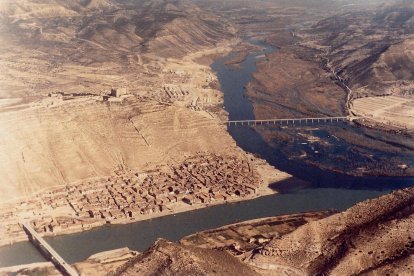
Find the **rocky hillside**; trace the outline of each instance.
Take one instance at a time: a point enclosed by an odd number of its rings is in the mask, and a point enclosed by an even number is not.
[[[414,61],[413,56],[414,46],[410,38],[414,38],[414,1],[392,1],[373,9],[364,9],[359,12],[340,14],[321,20],[306,32],[304,45],[318,48],[323,51],[323,55],[328,60],[328,64],[355,92],[353,97],[357,98],[363,96],[371,95],[402,94],[413,94],[414,84]]]
[[[170,242],[160,239],[154,245],[141,255],[133,259],[111,275],[230,275],[257,275],[252,268],[225,252],[206,249],[189,246],[185,246]]]
[[[187,2],[171,0],[165,1],[116,1],[112,0],[76,1],[65,1],[53,0],[43,1],[7,1],[0,2],[0,66],[3,72],[0,78],[0,97],[43,96],[51,92],[62,91],[86,92],[95,94],[111,86],[127,86],[136,90],[153,82],[155,75],[160,73],[160,62],[165,62],[165,58],[181,58],[186,55],[197,51],[210,50],[233,37],[233,29],[228,23],[212,14],[202,10]],[[160,77],[155,77],[156,84],[160,84]],[[141,72],[147,75],[140,76]]]
[[[363,202],[354,206],[342,213],[315,222],[311,222],[299,228],[295,231],[279,239],[275,239],[262,249],[252,254],[250,263],[255,266],[279,274],[283,271],[294,271],[295,275],[384,275],[391,273],[399,275],[411,275],[414,271],[414,239],[412,229],[414,218],[414,189],[401,190],[379,198]]]
[[[15,40],[29,47],[59,47],[61,54],[72,54],[71,59],[81,59],[72,52],[81,50],[85,51],[84,58],[94,59],[97,55],[92,51],[97,51],[102,54],[106,50],[137,53],[150,52],[164,57],[179,56],[207,46],[212,46],[231,35],[232,29],[222,20],[209,13],[200,10],[191,4],[179,0],[165,1],[148,0],[144,1],[85,0],[71,1],[50,0],[46,2],[21,0],[17,1],[5,1],[0,4],[1,36],[7,38]]]

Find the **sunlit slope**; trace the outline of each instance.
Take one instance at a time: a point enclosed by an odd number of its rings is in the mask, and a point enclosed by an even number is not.
[[[166,107],[153,102],[130,102],[124,105],[108,105],[91,101],[76,104],[72,103],[56,108],[42,107],[4,113],[0,117],[0,174],[3,180],[0,186],[1,202],[19,196],[29,195],[47,187],[69,183],[93,177],[109,176],[118,169],[130,169],[137,172],[181,161],[188,155],[198,152],[205,152],[227,154],[238,154],[234,143],[228,134],[212,120],[180,107]]]

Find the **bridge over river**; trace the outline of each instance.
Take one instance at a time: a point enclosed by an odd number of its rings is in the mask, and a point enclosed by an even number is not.
[[[78,272],[65,261],[47,242],[35,231],[29,222],[20,222],[21,225],[29,237],[29,238],[36,247],[41,250],[49,256],[51,260],[55,265],[58,268],[66,275],[73,276],[79,276]]]
[[[251,126],[262,125],[296,125],[313,123],[335,123],[348,121],[352,121],[356,119],[360,119],[364,117],[350,116],[344,116],[342,117],[327,117],[305,118],[296,118],[276,119],[254,120],[234,120],[224,121],[223,123],[229,126],[248,126],[253,125]]]

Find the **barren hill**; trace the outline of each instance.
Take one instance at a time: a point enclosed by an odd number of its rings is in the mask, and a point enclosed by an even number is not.
[[[19,0],[2,2],[0,8],[0,66],[3,72],[0,77],[0,97],[44,96],[51,92],[77,92],[98,94],[112,86],[128,86],[132,91],[147,90],[152,86],[163,84],[156,75],[161,73],[165,58],[179,58],[195,52],[214,49],[221,43],[227,43],[233,36],[234,31],[229,24],[210,13],[201,10],[191,4],[180,1],[89,1],[71,2],[50,0],[46,3],[34,1]]]
[[[411,39],[414,35],[414,3],[410,1],[392,1],[377,8],[336,15],[322,20],[313,26],[307,33],[304,45],[317,45],[325,52],[324,56],[329,60],[328,65],[332,67],[337,73],[354,91],[353,98],[372,95],[384,95],[392,93],[412,94],[414,79],[412,73],[414,69],[414,64],[412,60],[413,46]]]
[[[141,255],[133,259],[113,274],[116,275],[210,275],[214,274],[219,275],[257,275],[252,268],[225,252],[205,249],[192,246],[185,246],[163,240],[158,240],[154,245]]]
[[[360,72],[362,74],[357,77],[358,85],[354,85],[358,94],[365,95],[363,94],[385,95],[389,94],[398,95],[414,95],[414,39],[407,39],[399,43],[394,44],[388,47],[381,53],[377,57],[376,61],[366,69],[359,69],[366,71]]]
[[[348,106],[351,113],[368,117],[369,119],[362,123],[382,129],[388,125],[411,132],[413,128],[412,122],[413,118],[412,106],[414,99],[414,55],[414,1],[391,1],[374,8],[335,15],[320,21],[304,31],[300,45],[313,49],[317,60],[322,63],[327,71],[332,73],[331,78],[336,80],[348,93]]]
[[[405,189],[382,197],[357,204],[344,212],[315,222],[311,222],[299,228],[295,231],[279,239],[275,239],[262,249],[252,255],[251,264],[277,274],[286,270],[295,271],[295,275],[358,275],[362,274],[375,275],[384,275],[388,273],[406,275],[414,273],[413,261],[414,243],[411,227],[414,219],[413,213],[414,209],[414,189]]]
[[[5,38],[11,38],[28,47],[39,47],[44,48],[58,46],[62,50],[61,54],[70,54],[69,50],[79,50],[86,51],[85,55],[94,55],[90,48],[100,51],[106,49],[137,53],[150,52],[166,57],[179,56],[198,50],[203,47],[216,45],[219,41],[231,35],[231,28],[221,19],[213,15],[200,10],[194,5],[180,1],[102,1],[67,1],[50,0],[46,3],[32,1],[20,0],[18,1],[7,1],[1,4],[0,11],[3,26],[1,35]]]

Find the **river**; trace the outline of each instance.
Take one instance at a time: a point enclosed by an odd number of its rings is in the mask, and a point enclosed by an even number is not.
[[[394,189],[414,185],[414,177],[383,177],[357,176],[321,169],[316,166],[312,166],[300,159],[295,159],[286,154],[286,148],[290,151],[306,150],[309,155],[317,146],[309,143],[303,143],[299,140],[288,143],[283,142],[268,144],[259,133],[250,127],[232,126],[228,130],[239,146],[246,151],[260,156],[276,167],[308,183],[307,187],[322,188],[320,187],[331,188],[364,189]],[[214,62],[212,66],[218,77],[224,96],[225,109],[229,112],[229,120],[245,120],[254,119],[253,106],[245,95],[245,87],[252,79],[252,75],[256,70],[255,62],[263,53],[267,54],[277,50],[271,46],[263,43],[250,40],[250,42],[263,47],[263,51],[250,53],[240,65],[240,69],[230,68],[224,64],[233,57],[233,53]],[[349,155],[349,146],[346,141],[330,137],[327,129],[333,126],[327,125],[325,130],[323,125],[317,127],[299,126],[282,129],[278,127],[270,127],[275,131],[286,131],[299,133],[309,131],[314,136],[328,141],[331,146],[323,153],[345,156]],[[361,133],[363,129],[342,122],[340,127],[351,133]],[[395,153],[382,152],[372,149],[366,149],[369,153],[383,157],[394,157]],[[288,191],[297,187],[290,185],[277,188]],[[322,148],[316,148],[322,152]],[[324,155],[318,159],[324,159]]]
[[[414,185],[414,178],[366,177],[353,177],[320,169],[288,158],[281,153],[281,148],[273,147],[267,144],[258,132],[248,127],[230,127],[229,132],[236,141],[238,145],[246,151],[257,154],[264,158],[271,164],[288,172],[299,179],[305,180],[308,184],[304,186],[300,181],[291,180],[273,185],[280,193],[238,203],[226,204],[124,225],[106,225],[86,232],[45,238],[69,263],[81,261],[94,253],[124,247],[128,247],[135,250],[142,251],[149,247],[156,239],[161,237],[176,241],[189,234],[245,220],[309,211],[314,211],[330,209],[343,210],[363,200],[380,196],[387,193],[391,190]],[[251,79],[251,74],[256,70],[255,63],[263,53],[263,51],[250,53],[237,69],[226,66],[225,61],[232,58],[234,53],[216,60],[211,66],[218,76],[224,96],[225,107],[231,120],[238,119],[254,119],[252,103],[245,97],[244,87]],[[29,242],[21,242],[8,246],[0,247],[0,267],[44,261],[44,259]],[[258,42],[254,43],[264,47],[265,53],[270,53],[276,49]],[[340,154],[343,147],[338,144],[336,150]]]

